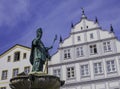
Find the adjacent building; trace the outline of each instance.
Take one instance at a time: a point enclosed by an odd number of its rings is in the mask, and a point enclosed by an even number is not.
[[[60,77],[61,80],[65,80],[65,85],[61,88],[64,89],[120,89],[120,43],[114,34],[114,31],[111,25],[110,30],[110,31],[103,30],[99,25],[97,18],[94,21],[87,19],[83,9],[81,19],[78,23],[74,24],[71,25],[71,31],[69,37],[64,40],[63,41],[61,36],[60,39],[59,47],[56,53],[52,56],[51,61],[49,61],[49,74],[54,75]],[[10,89],[9,84],[9,79],[24,71],[25,73],[29,73],[30,70],[31,72],[31,65],[29,61],[30,52],[31,48],[17,44],[2,54],[0,56],[0,89]]]
[[[29,72],[31,69],[31,64],[29,62],[30,48],[28,47],[17,44],[16,45],[9,49],[7,51],[0,55],[0,89],[10,89],[9,84],[10,79],[13,77],[17,76],[17,74],[22,72],[24,71],[25,73],[29,73]]]

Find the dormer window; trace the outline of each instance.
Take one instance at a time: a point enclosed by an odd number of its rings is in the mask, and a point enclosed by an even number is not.
[[[7,62],[10,62],[11,58],[11,56],[8,56]]]
[[[84,27],[81,27],[81,31],[83,28]]]
[[[20,51],[16,52],[14,54],[14,62],[21,60],[20,59]]]
[[[81,39],[79,35],[77,38],[77,41],[80,41]]]
[[[64,50],[64,59],[70,59],[71,58],[70,49],[66,49],[68,50]]]
[[[23,59],[26,59],[27,55],[26,53],[23,53]]]
[[[90,39],[93,39],[94,37],[92,32],[90,35]]]
[[[88,26],[85,27],[88,28]]]

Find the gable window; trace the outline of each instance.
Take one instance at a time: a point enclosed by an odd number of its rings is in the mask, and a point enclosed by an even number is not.
[[[85,27],[88,28],[88,26]]]
[[[60,78],[61,76],[61,70],[59,69],[54,69],[53,71],[53,75],[54,75]]]
[[[30,66],[26,67],[24,67],[24,71],[27,75],[30,71]]]
[[[7,62],[10,62],[11,60],[11,56],[8,56]]]
[[[88,64],[84,64],[86,65],[81,65],[81,69],[80,67],[81,71],[81,76],[88,76],[89,75]]]
[[[13,70],[13,77],[16,77],[19,72],[19,70],[20,69],[16,68],[14,69]]]
[[[111,47],[111,43],[109,42],[104,42],[103,44],[104,52],[111,51],[112,50]]]
[[[26,59],[27,55],[26,53],[23,53],[23,59]]]
[[[6,87],[0,87],[0,89],[6,89]]]
[[[83,28],[84,27],[81,27],[81,31]]]
[[[3,80],[7,79],[8,72],[9,71],[6,70],[2,71],[2,74],[1,79]]]
[[[91,45],[89,46],[90,48],[90,54],[96,54],[97,52],[97,46],[95,45]]]
[[[67,70],[67,79],[75,78],[75,71],[74,67],[68,67]]]
[[[80,41],[81,39],[79,35],[77,38],[77,41]]]
[[[102,64],[101,62],[96,62],[98,63],[94,63],[94,72],[95,74],[99,74],[103,73]]]
[[[14,55],[14,62],[21,60],[20,59],[20,52],[18,51],[19,52],[15,52]]]
[[[113,72],[115,72],[116,71],[115,60],[110,60],[106,62],[107,67],[107,71],[108,73]]]
[[[93,39],[94,37],[92,32],[90,35],[90,39]]]
[[[71,58],[70,49],[66,49],[68,50],[64,50],[64,59],[70,59]]]
[[[76,48],[76,56],[79,57],[83,56],[84,55],[83,51],[83,47],[80,47]]]

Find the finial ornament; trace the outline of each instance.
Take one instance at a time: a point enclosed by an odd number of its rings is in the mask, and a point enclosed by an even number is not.
[[[82,12],[83,15],[84,13],[84,8],[81,8]]]
[[[63,42],[62,37],[60,34],[60,43],[62,43]]]
[[[74,28],[74,26],[72,22],[71,24],[71,28]]]
[[[114,30],[112,24],[110,26],[110,32],[114,32]]]
[[[95,23],[98,23],[98,20],[96,16],[95,19]]]

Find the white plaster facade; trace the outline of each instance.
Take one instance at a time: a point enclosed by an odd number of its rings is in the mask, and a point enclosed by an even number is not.
[[[20,45],[19,46],[18,44],[14,46],[5,52],[0,56],[0,89],[6,89],[4,88],[9,89],[10,89],[9,84],[9,82],[13,75],[13,71],[14,69],[18,69],[18,73],[19,73],[23,72],[25,67],[29,67],[31,71],[31,64],[29,63],[30,49],[30,48]],[[20,52],[20,57],[19,61],[14,61],[14,53],[16,52]],[[4,77],[6,78],[2,79],[2,77],[3,76],[2,72],[7,70],[7,75],[4,74]],[[23,57],[24,53],[26,53],[26,57],[25,58]],[[10,56],[9,62],[8,60],[8,56]]]
[[[60,77],[63,80],[65,80],[65,85],[61,88],[64,89],[120,89],[120,40],[119,42],[113,32],[106,31],[101,28],[98,23],[94,21],[88,20],[84,13],[82,13],[82,16],[80,22],[74,25],[74,27],[71,27],[71,29],[70,36],[64,40],[65,41],[60,42],[58,51],[53,55],[50,62],[49,63],[49,73]]]

